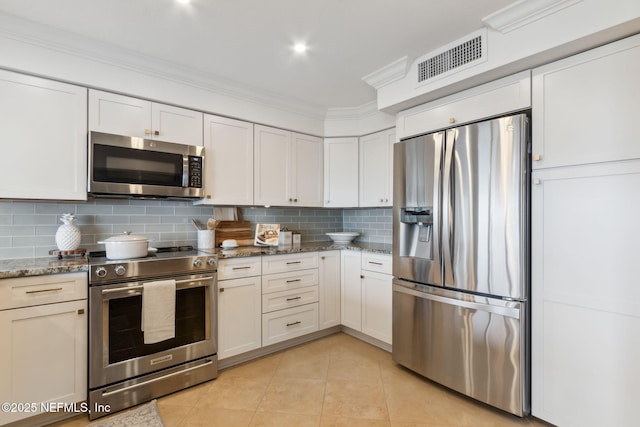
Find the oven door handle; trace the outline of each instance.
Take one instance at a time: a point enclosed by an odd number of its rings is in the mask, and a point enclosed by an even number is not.
[[[181,290],[191,288],[202,287],[206,287],[210,284],[190,285],[184,285],[195,282],[199,282],[210,281],[214,279],[212,276],[207,276],[201,278],[180,280],[176,281],[176,290]],[[103,295],[121,292],[130,291],[142,291],[144,285],[138,285],[134,286],[124,287],[108,289],[104,289],[101,291]],[[129,295],[141,294],[143,292],[135,292]]]
[[[103,391],[102,394],[103,397],[107,397],[112,395],[121,393],[125,391],[141,387],[158,381],[165,380],[170,377],[183,374],[187,372],[202,368],[212,364],[214,362],[209,360],[204,363],[194,366],[175,372],[165,375],[161,377],[151,379],[143,382],[137,383],[127,386],[110,391]]]

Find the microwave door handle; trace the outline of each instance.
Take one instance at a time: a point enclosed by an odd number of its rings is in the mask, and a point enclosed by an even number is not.
[[[189,186],[189,156],[184,154],[183,158],[183,162],[182,181],[182,187],[184,188],[188,188]]]

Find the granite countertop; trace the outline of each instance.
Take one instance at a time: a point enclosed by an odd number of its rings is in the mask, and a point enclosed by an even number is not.
[[[57,257],[44,257],[42,258],[8,259],[4,260],[0,260],[0,279],[14,278],[63,273],[89,271],[88,261],[86,257],[78,257],[58,259]]]
[[[351,250],[387,254],[391,254],[391,244],[367,243],[354,242],[346,244],[336,244],[331,241],[325,241],[321,242],[314,242],[304,243],[298,246],[280,247],[241,246],[233,249],[225,249],[219,248],[213,249],[208,253],[215,253],[219,259],[268,255],[276,255],[296,253],[335,250]]]
[[[274,255],[333,250],[351,250],[387,254],[391,254],[391,244],[367,243],[361,243],[355,242],[347,244],[335,244],[330,241],[305,243],[300,245],[281,248],[275,247],[242,246],[234,249],[225,250],[221,248],[209,250],[200,250],[201,252],[217,254],[220,259],[269,255]],[[55,257],[12,259],[0,260],[0,279],[14,278],[43,275],[76,272],[89,271],[88,261],[86,257],[72,257],[60,259]]]

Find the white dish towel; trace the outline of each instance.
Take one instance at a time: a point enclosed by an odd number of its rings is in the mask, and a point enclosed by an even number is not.
[[[153,282],[143,283],[142,308],[142,321],[141,328],[143,332],[144,344],[152,344],[176,337],[175,336],[175,312],[176,284],[175,280],[163,280]]]

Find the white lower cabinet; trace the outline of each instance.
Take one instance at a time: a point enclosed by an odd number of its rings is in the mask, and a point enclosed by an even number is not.
[[[28,410],[0,411],[0,426],[46,412],[40,409],[49,402],[72,404],[86,400],[87,382],[87,272],[0,280],[0,379],[0,401],[10,404],[22,405],[35,402],[36,407],[29,406]]]
[[[392,279],[390,275],[368,271],[363,271],[362,302],[362,332],[367,335],[371,336],[384,342],[391,344],[392,336],[392,307],[391,303],[392,297]]]
[[[361,253],[356,251],[342,251],[341,256],[341,323],[346,326],[358,331],[362,330],[362,300],[361,259]]]
[[[240,258],[224,259],[219,261],[218,302],[218,356],[220,360],[243,353],[260,348],[262,344],[261,315],[261,266],[260,257],[251,257],[249,258]]]
[[[341,276],[342,280],[341,305],[342,311],[342,324],[391,345],[392,335],[392,292],[391,255],[363,253],[352,251],[343,251],[342,256]]]
[[[318,252],[296,254],[268,256],[263,257],[262,262],[263,275],[262,280],[262,341],[265,346],[307,334],[318,330],[318,262]]]
[[[319,328],[324,329],[335,326],[340,325],[341,321],[340,310],[340,287],[341,279],[340,277],[341,253],[339,250],[319,252]]]

